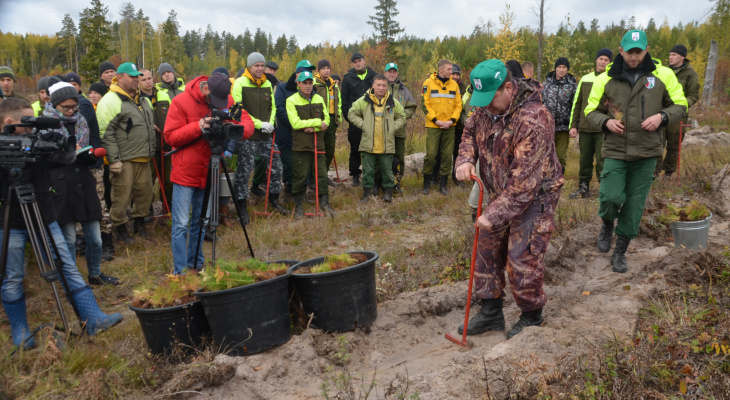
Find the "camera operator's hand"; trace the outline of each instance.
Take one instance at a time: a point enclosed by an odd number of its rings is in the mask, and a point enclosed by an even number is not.
[[[267,122],[262,122],[261,127],[261,131],[264,133],[269,134],[273,132],[274,130],[274,126],[271,124]]]
[[[202,118],[199,122],[199,124],[201,131],[203,131],[210,128],[210,122],[212,119],[212,117],[204,117],[206,118]]]
[[[62,134],[58,132],[52,131],[47,132],[41,135],[41,139],[45,141],[50,142],[57,143],[64,140],[67,137]]]
[[[232,158],[232,153],[228,151],[224,151],[223,156],[224,154],[224,158],[228,159]]]
[[[122,173],[123,168],[123,164],[120,160],[116,162],[109,165],[109,169],[112,174],[118,175]]]
[[[306,128],[304,130],[305,133],[315,133],[315,132],[314,128],[310,127]]]

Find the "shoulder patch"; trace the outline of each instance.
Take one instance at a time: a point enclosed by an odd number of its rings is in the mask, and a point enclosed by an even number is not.
[[[424,85],[422,89],[422,94],[426,94],[428,90],[428,86],[426,85]]]

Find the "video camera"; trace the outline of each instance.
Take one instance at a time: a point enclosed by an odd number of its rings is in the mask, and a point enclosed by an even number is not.
[[[210,114],[212,118],[210,122],[210,128],[205,129],[203,132],[210,141],[240,140],[243,139],[244,127],[235,123],[236,121],[240,120],[241,111],[238,105],[235,105],[228,110],[224,110],[213,108]]]
[[[0,163],[11,164],[30,162],[37,161],[38,156],[51,155],[56,152],[75,148],[75,137],[62,137],[56,134],[52,135],[47,134],[61,128],[61,120],[55,118],[39,117],[21,117],[21,123],[17,124],[6,124],[0,137]],[[32,132],[18,135],[13,135],[18,127],[34,128]],[[47,136],[53,136],[51,139]]]

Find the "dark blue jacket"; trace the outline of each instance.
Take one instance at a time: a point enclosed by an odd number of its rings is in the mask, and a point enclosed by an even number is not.
[[[296,79],[296,74],[292,74],[287,82],[282,83],[277,86],[274,96],[276,111],[276,143],[279,148],[292,148],[292,128],[287,115],[286,106],[286,101],[291,95],[296,94],[298,90],[295,79]]]

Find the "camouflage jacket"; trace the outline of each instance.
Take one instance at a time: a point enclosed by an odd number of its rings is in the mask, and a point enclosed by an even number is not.
[[[537,81],[534,85],[522,80],[512,80],[517,87],[510,107],[503,116],[492,116],[485,107],[477,107],[471,116],[466,121],[458,156],[456,166],[469,162],[475,164],[478,158],[480,162],[480,169],[479,173],[489,197],[489,203],[483,214],[495,226],[505,223],[519,215],[533,202],[537,201],[550,207],[554,207],[564,181],[554,145],[554,124],[552,116],[543,104]],[[537,221],[539,232],[550,232],[554,230],[553,215],[554,209],[544,211],[545,218],[541,221]]]
[[[555,71],[551,71],[547,76],[546,80],[543,84],[543,97],[544,103],[553,117],[555,122],[556,132],[569,131],[571,111],[577,85],[575,77],[568,73],[563,79],[557,80],[555,77]]]

